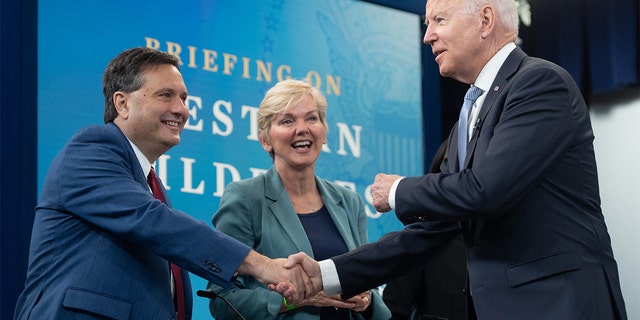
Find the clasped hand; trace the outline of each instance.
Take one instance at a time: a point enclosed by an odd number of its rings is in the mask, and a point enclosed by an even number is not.
[[[350,298],[346,300],[343,300],[340,295],[326,296],[322,290],[321,292],[312,297],[304,300],[297,304],[296,303],[296,307],[308,306],[321,307],[331,307],[349,309],[359,312],[366,310],[370,303],[370,292],[368,291],[365,292]]]
[[[391,188],[394,182],[403,177],[398,175],[389,175],[381,173],[375,176],[374,182],[371,187],[372,198],[372,202],[374,206],[378,212],[387,212],[391,210],[389,202],[389,196]]]
[[[358,312],[364,311],[369,305],[371,301],[371,292],[367,291],[350,298],[347,300],[342,300],[339,295],[328,296],[321,292],[323,288],[321,271],[318,262],[302,252],[296,254],[290,255],[284,264],[284,268],[293,272],[302,272],[301,276],[304,284],[298,287],[295,282],[281,282],[277,284],[269,284],[268,287],[272,290],[276,291],[286,297],[288,301],[300,306],[307,305],[320,306],[329,306],[339,308],[348,308]],[[291,286],[304,289],[304,299],[292,301],[286,296],[292,289],[295,291]],[[301,289],[298,289],[299,294]]]
[[[261,282],[267,284],[269,289],[277,292],[284,296],[289,302],[295,304],[299,303],[305,299],[309,299],[313,297],[323,289],[321,273],[320,268],[318,263],[306,254],[301,252],[290,256],[287,260],[283,258],[271,260],[282,266],[277,268],[282,275],[276,277],[277,281],[269,281],[269,279],[257,279]]]

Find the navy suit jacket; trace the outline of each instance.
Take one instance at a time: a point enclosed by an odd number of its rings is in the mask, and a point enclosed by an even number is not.
[[[216,229],[234,237],[263,254],[272,258],[285,258],[297,252],[304,252],[313,257],[313,251],[304,229],[283,186],[277,171],[273,167],[263,175],[240,181],[230,183],[225,189],[218,212],[214,215],[212,221]],[[211,284],[209,288],[226,298],[248,319],[287,319],[308,320],[319,319],[319,308],[301,308],[294,311],[278,314],[283,298],[256,281],[253,277],[240,275],[235,286],[227,289]],[[316,177],[316,183],[319,189],[323,202],[348,249],[353,249],[367,242],[367,219],[363,203],[358,194],[343,187]],[[388,320],[392,315],[376,291],[372,290],[373,313],[371,319]],[[211,302],[211,310],[216,319],[236,319],[236,315],[217,298]]]
[[[25,288],[17,302],[15,319],[175,319],[175,313],[171,293],[169,260],[199,276],[223,285],[229,285],[229,281],[248,253],[249,248],[240,242],[210,228],[207,224],[172,208],[168,205],[153,198],[137,158],[129,142],[117,126],[111,123],[104,126],[93,126],[85,128],[76,133],[53,161],[47,173],[36,210],[30,249],[29,264]],[[182,272],[187,292],[186,303],[190,313],[192,304],[191,289],[187,272]]]
[[[499,319],[627,319],[617,269],[604,219],[601,212],[591,124],[587,107],[576,84],[566,71],[549,62],[528,56],[517,47],[505,61],[485,98],[467,153],[466,166],[460,173],[457,168],[456,129],[450,136],[447,157],[441,167],[442,173],[406,178],[399,183],[396,193],[396,214],[403,223],[408,224],[405,231],[388,234],[377,243],[350,253],[335,259],[343,291],[352,294],[420,266],[445,242],[462,232],[467,250],[469,286],[478,318],[494,320]]]

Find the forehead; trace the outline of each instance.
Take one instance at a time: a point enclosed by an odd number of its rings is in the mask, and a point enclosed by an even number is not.
[[[157,66],[151,66],[141,71],[140,76],[144,82],[142,87],[156,87],[160,86],[162,87],[167,86],[180,88],[186,90],[183,78],[179,70],[174,66],[170,64],[164,64]]]
[[[292,99],[290,104],[286,105],[282,105],[281,107],[274,110],[277,116],[288,115],[301,112],[309,113],[318,110],[318,108],[313,97],[309,94],[306,93],[293,99]]]
[[[425,11],[428,16],[436,14],[445,12],[452,13],[457,10],[454,10],[457,5],[461,4],[463,0],[428,0],[425,6]]]

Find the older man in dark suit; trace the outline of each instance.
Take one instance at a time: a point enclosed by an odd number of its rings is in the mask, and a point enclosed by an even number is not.
[[[552,319],[594,320],[627,318],[615,260],[600,204],[592,131],[587,107],[578,87],[567,72],[555,64],[528,56],[514,44],[518,29],[516,5],[513,0],[428,0],[426,7],[427,30],[423,42],[430,44],[441,74],[471,85],[470,92],[478,93],[462,109],[460,125],[450,134],[447,157],[441,168],[443,173],[412,177],[378,174],[372,189],[373,203],[380,212],[395,209],[398,218],[408,226],[403,231],[389,234],[377,242],[318,264],[301,253],[290,257],[290,264],[301,263],[308,272],[317,289],[323,288],[329,294],[340,292],[347,296],[387,281],[424,264],[441,245],[461,233],[466,244],[469,290],[479,320]]]

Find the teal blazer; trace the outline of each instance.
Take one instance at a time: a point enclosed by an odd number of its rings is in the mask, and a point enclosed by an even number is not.
[[[271,258],[285,258],[294,253],[304,252],[313,258],[312,247],[276,170],[273,167],[263,175],[232,183],[227,186],[221,199],[219,209],[211,220],[216,229],[231,236],[252,247],[257,251]],[[268,289],[252,277],[241,275],[229,290],[210,282],[208,288],[226,299],[233,305],[248,319],[289,319],[304,320],[319,319],[319,308],[304,307],[278,315],[282,302],[282,296]],[[367,219],[363,201],[357,193],[331,182],[316,177],[316,182],[324,203],[349,250],[356,248],[367,242]],[[228,319],[236,319],[236,314],[220,299],[212,299],[210,306],[211,313],[217,320]],[[392,316],[377,291],[372,289],[373,314],[371,319],[388,319]],[[355,312],[354,313],[357,319],[362,317]]]

